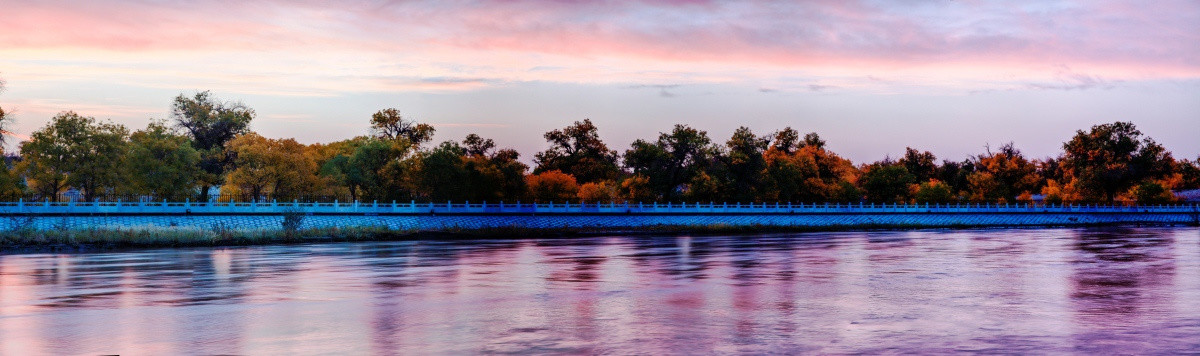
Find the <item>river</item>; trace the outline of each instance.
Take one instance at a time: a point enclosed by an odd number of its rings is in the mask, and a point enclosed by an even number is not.
[[[0,254],[0,355],[70,354],[400,354],[557,353],[591,354],[938,353],[959,351],[1029,353],[1173,353],[1200,350],[1200,228],[1132,228],[940,230],[781,234],[750,236],[618,236],[585,238],[313,244],[230,248],[166,249],[70,254]]]

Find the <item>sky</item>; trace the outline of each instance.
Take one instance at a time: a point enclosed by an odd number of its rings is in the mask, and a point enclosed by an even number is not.
[[[173,97],[210,89],[218,99],[243,102],[258,113],[251,128],[267,137],[293,137],[303,143],[330,142],[368,133],[370,114],[393,106],[409,118],[436,126],[435,141],[458,140],[473,132],[520,151],[524,161],[547,146],[542,133],[589,117],[612,148],[624,151],[635,138],[653,139],[679,122],[704,130],[721,144],[741,125],[765,135],[785,127],[821,134],[831,149],[859,164],[901,155],[906,146],[931,151],[941,159],[961,160],[1011,141],[1033,158],[1056,156],[1074,131],[1116,121],[1130,121],[1181,159],[1200,157],[1200,2],[1192,0],[1134,1],[875,1],[831,0],[775,2],[680,0],[662,1],[0,1],[0,78],[6,82],[0,106],[14,114],[17,141],[43,126],[56,113],[68,110],[140,129],[153,119],[168,119]]]

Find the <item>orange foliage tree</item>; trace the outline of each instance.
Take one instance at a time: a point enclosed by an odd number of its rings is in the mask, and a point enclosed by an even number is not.
[[[576,199],[578,195],[579,187],[574,177],[557,170],[554,170],[526,176],[526,182],[530,197],[536,202],[568,202]]]

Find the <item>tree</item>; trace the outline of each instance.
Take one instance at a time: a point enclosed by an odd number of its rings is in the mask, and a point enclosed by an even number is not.
[[[579,200],[583,202],[597,203],[612,202],[617,200],[619,195],[619,189],[612,181],[601,181],[582,184],[579,188],[578,193]]]
[[[770,143],[766,137],[757,137],[748,127],[739,127],[725,144],[728,149],[727,162],[730,184],[729,191],[725,193],[735,201],[754,201],[762,189],[761,185],[763,178],[763,173],[767,165],[764,153]]]
[[[569,202],[577,198],[579,188],[576,179],[572,176],[559,171],[548,171],[527,176],[527,184],[530,196],[535,202]]]
[[[719,157],[720,148],[712,144],[705,131],[701,131],[678,123],[670,133],[661,133],[657,141],[649,142],[638,139],[625,154],[625,165],[636,174],[641,174],[649,178],[652,191],[669,201],[679,198],[687,189],[686,183],[691,182],[695,176],[715,165],[714,159]]]
[[[1177,185],[1176,189],[1181,190],[1200,189],[1200,156],[1195,161],[1183,160],[1178,166],[1178,173],[1181,175],[1180,184]]]
[[[120,169],[121,159],[126,150],[127,130],[121,125],[103,122],[68,111],[56,115],[46,126],[32,134],[30,140],[21,143],[22,169],[28,179],[34,183],[35,190],[43,197],[54,197],[69,185],[81,190],[84,201],[92,201],[98,193],[114,191],[120,182]]]
[[[977,171],[968,176],[968,183],[970,195],[969,197],[971,201],[978,202],[1007,201],[1007,195],[1008,187],[1004,185],[994,174],[984,171]]]
[[[0,156],[3,156],[7,142],[7,136],[11,134],[9,127],[12,125],[12,119],[7,114],[1,106],[0,109]],[[5,83],[3,79],[0,79],[0,94],[5,90]]]
[[[484,139],[475,134],[469,134],[463,141],[466,156],[462,157],[467,175],[464,189],[465,199],[479,201],[516,200],[525,195],[525,183],[524,174],[528,167],[518,161],[519,155],[515,150],[509,149],[494,150],[495,145],[492,139]]]
[[[416,182],[420,188],[416,190],[432,201],[466,200],[468,192],[465,191],[468,180],[468,172],[463,161],[465,150],[455,141],[445,141],[436,148],[428,152],[421,154],[418,160],[419,167],[416,173]]]
[[[290,200],[300,198],[320,189],[316,164],[310,155],[305,154],[306,146],[300,144],[293,139],[269,139],[252,132],[237,137],[229,142],[229,150],[232,157],[232,169],[227,176],[226,184],[230,189],[223,187],[223,191],[240,193],[253,201],[270,200]]]
[[[804,147],[813,147],[819,149],[824,149],[826,142],[820,138],[818,134],[814,132],[809,132],[804,137],[802,149]]]
[[[16,171],[5,162],[0,162],[0,200],[7,201],[15,201],[23,197],[24,190],[24,184]]]
[[[621,198],[631,202],[645,202],[654,200],[655,196],[650,186],[650,181],[648,177],[638,174],[634,174],[621,182],[618,196]]]
[[[352,158],[359,150],[363,146],[373,139],[365,136],[360,136],[351,139],[334,142],[324,145],[320,148],[323,152],[317,162],[319,166],[319,175],[327,180],[330,186],[340,194],[343,188],[345,194],[349,194],[351,201],[359,200],[360,195],[367,185],[374,181],[368,181],[366,165],[361,162],[351,163]]]
[[[544,138],[550,143],[550,148],[535,155],[534,159],[537,167],[533,173],[540,173],[554,170],[558,170],[576,177],[580,183],[588,183],[606,180],[616,180],[621,173],[618,164],[618,152],[610,149],[599,137],[597,128],[588,118],[565,128],[552,130],[544,134]]]
[[[189,138],[175,132],[163,122],[151,122],[146,129],[137,131],[130,135],[130,144],[125,156],[125,178],[127,189],[134,194],[151,196],[157,199],[166,199],[174,201],[181,201],[192,196],[200,173],[200,154],[193,146]]]
[[[432,139],[435,129],[430,125],[403,118],[398,109],[393,108],[389,108],[375,112],[371,118],[371,127],[377,137],[389,140],[397,140],[402,139],[407,140],[412,146],[419,146],[424,143],[428,142]]]
[[[7,137],[12,133],[8,130],[12,123],[12,119],[8,116],[2,107],[0,107],[0,159],[4,160],[0,162],[0,199],[11,201],[20,198],[24,189],[24,185],[20,178],[8,163],[8,158],[4,148],[7,146]],[[0,92],[4,92],[5,83],[3,79],[0,79]]]
[[[824,149],[826,142],[820,138],[818,134],[814,132],[807,133],[801,138],[798,131],[790,127],[785,127],[783,130],[777,131],[771,141],[770,148],[788,154],[805,147],[814,147],[820,149]]]
[[[771,148],[784,154],[790,154],[799,148],[799,133],[790,127],[784,129],[776,132],[770,147]]]
[[[968,177],[975,172],[976,163],[969,159],[959,162],[944,160],[935,175],[938,180],[947,184],[953,194],[959,197],[961,192],[965,192],[969,190],[969,181]]]
[[[128,131],[124,126],[109,122],[93,122],[86,127],[86,136],[83,141],[76,144],[74,168],[72,174],[68,176],[68,183],[81,190],[85,201],[93,201],[96,195],[102,193],[115,193],[122,183],[121,165],[122,159],[127,149],[128,141]]]
[[[969,187],[972,200],[980,202],[999,201],[1011,201],[1019,195],[1037,190],[1042,183],[1037,164],[1028,160],[1024,156],[1011,142],[1002,146],[998,152],[991,152],[978,156],[975,163],[974,173],[968,175]]]
[[[321,165],[320,174],[333,184],[333,189],[350,195],[351,200],[405,200],[414,198],[413,191],[418,184],[415,174],[418,158],[412,156],[414,147],[405,140],[394,141],[370,136],[361,136],[350,140],[339,141],[326,145],[325,149],[331,151],[322,154],[327,159],[317,160]]]
[[[1164,204],[1172,202],[1176,199],[1174,195],[1170,190],[1165,188],[1162,184],[1151,181],[1146,181],[1131,189],[1131,196],[1135,199],[1137,203],[1143,205],[1160,204]]]
[[[938,167],[936,162],[936,158],[932,153],[927,151],[923,152],[917,150],[910,147],[906,147],[906,153],[899,161],[910,173],[914,175],[917,181],[923,182],[935,177]]]
[[[1114,201],[1117,193],[1125,191],[1144,180],[1160,178],[1169,173],[1174,160],[1164,148],[1149,138],[1143,138],[1141,133],[1131,122],[1117,122],[1093,126],[1089,133],[1079,130],[1073,138],[1064,144],[1064,154],[1061,164],[1073,179],[1077,181],[1077,186],[1089,196],[1100,197],[1109,202]]]
[[[212,96],[209,91],[202,91],[189,98],[181,94],[175,98],[172,107],[172,114],[177,126],[183,128],[192,139],[192,143],[201,156],[200,167],[204,173],[199,177],[200,187],[200,201],[207,201],[209,187],[219,184],[224,180],[225,169],[230,159],[225,150],[227,143],[235,137],[248,132],[250,123],[256,112],[239,102],[222,102]]]
[[[920,184],[913,195],[916,203],[946,203],[954,201],[954,196],[950,186],[935,179]]]
[[[820,145],[805,145],[789,153],[777,146],[769,148],[764,155],[767,166],[764,172],[760,200],[813,202],[826,201],[857,201],[861,199],[861,195],[853,185],[857,173],[852,163],[825,149]]]
[[[471,156],[489,156],[496,146],[492,139],[485,139],[476,134],[472,133],[467,135],[462,142],[466,155]]]
[[[874,202],[908,202],[910,195],[910,186],[915,183],[915,177],[903,166],[885,159],[884,161],[874,163],[866,167],[861,180],[862,186],[866,191],[867,199]]]
[[[1071,202],[1081,200],[1078,190],[1075,186],[1074,182],[1068,182],[1064,184],[1060,184],[1057,180],[1052,179],[1047,181],[1045,186],[1042,188],[1041,193],[1044,197],[1043,203],[1048,204],[1061,204],[1064,202]]]

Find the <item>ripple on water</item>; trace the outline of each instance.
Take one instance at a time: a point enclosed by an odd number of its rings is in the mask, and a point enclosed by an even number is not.
[[[1200,350],[1200,228],[1096,228],[1084,229],[945,230],[779,234],[755,236],[653,236],[485,241],[421,241],[136,251],[66,255],[0,255],[0,354],[189,353],[240,354],[287,353],[566,353],[577,354],[810,353],[1174,353]]]

